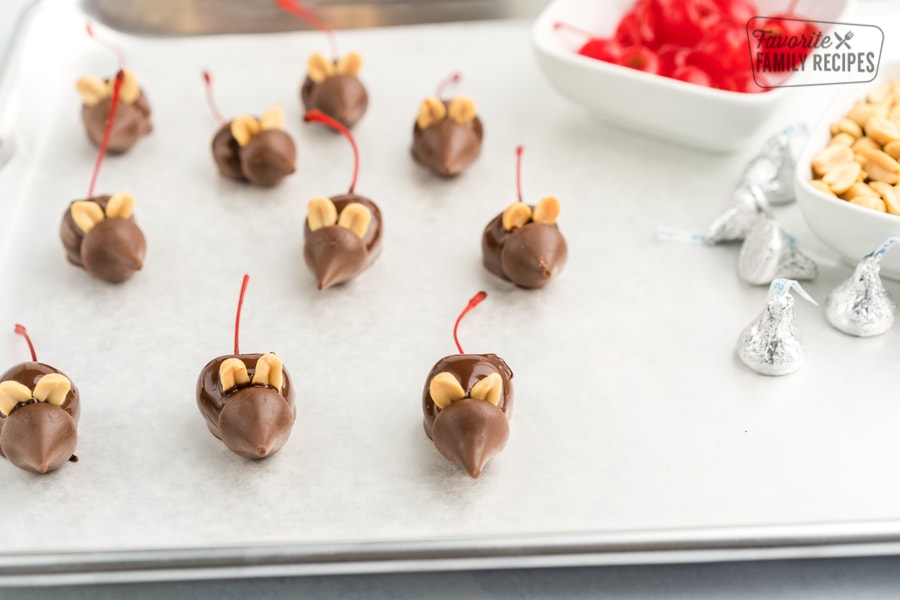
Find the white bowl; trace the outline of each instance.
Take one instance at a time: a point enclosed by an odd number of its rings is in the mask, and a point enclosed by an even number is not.
[[[900,61],[882,61],[876,81],[865,85],[846,86],[838,92],[810,133],[808,142],[798,161],[795,179],[796,196],[804,217],[812,232],[828,246],[837,252],[848,265],[856,265],[864,256],[878,248],[887,238],[900,235],[900,217],[858,206],[821,192],[811,186],[811,161],[813,156],[826,147],[830,137],[830,124],[845,116],[854,103],[865,96],[869,89],[881,81],[900,78]],[[882,258],[882,274],[895,279],[900,279],[900,253],[893,249]]]
[[[681,144],[709,151],[734,151],[754,134],[788,90],[781,88],[756,94],[723,91],[648,73],[578,55],[570,37],[553,28],[556,22],[566,22],[588,30],[602,37],[611,37],[618,22],[635,0],[554,0],[542,13],[533,26],[532,39],[539,65],[547,79],[565,96],[596,114],[624,127]],[[847,8],[848,0],[806,0],[799,3],[797,12],[806,18],[823,21],[837,21]],[[786,8],[785,0],[757,0],[760,15],[770,15]]]

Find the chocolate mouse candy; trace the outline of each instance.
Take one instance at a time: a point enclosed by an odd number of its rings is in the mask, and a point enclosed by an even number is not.
[[[480,154],[483,137],[483,125],[476,113],[474,102],[466,96],[459,96],[450,101],[442,101],[435,97],[426,98],[420,106],[419,114],[413,129],[412,155],[420,163],[442,176],[451,176],[459,174],[477,159]]]
[[[265,458],[280,450],[290,435],[296,415],[293,390],[289,376],[275,353],[261,354],[245,354],[220,356],[212,360],[201,371],[196,387],[197,403],[211,433],[236,454],[251,459]]]
[[[69,263],[82,268],[94,277],[113,283],[123,282],[142,268],[146,247],[145,237],[133,218],[134,198],[128,193],[120,192],[110,196],[106,195],[72,202],[64,214],[60,226],[60,235]]]
[[[514,203],[488,223],[482,235],[483,264],[491,273],[524,288],[539,288],[545,285],[564,268],[567,257],[567,244],[556,223],[559,212],[559,204],[555,197],[545,197],[535,207],[521,202]]]
[[[47,473],[58,469],[72,458],[77,442],[77,425],[80,413],[80,402],[78,390],[62,372],[47,364],[31,361],[15,365],[0,376],[0,453],[18,468],[37,473]]]
[[[214,136],[212,142],[212,152],[217,168],[223,177],[240,181],[248,181],[262,187],[274,187],[285,177],[295,172],[296,148],[291,137],[283,131],[284,125],[284,113],[281,107],[276,106],[271,108],[259,119],[246,115],[239,116],[221,126]]]
[[[427,434],[441,454],[464,469],[474,478],[478,478],[486,464],[503,449],[508,439],[513,400],[512,371],[503,359],[494,354],[457,354],[441,358],[429,372],[423,392],[424,427]]]
[[[309,202],[307,219],[304,230],[304,260],[316,279],[318,289],[322,290],[334,285],[348,281],[370,266],[378,257],[381,251],[382,227],[381,213],[377,205],[366,197],[355,194],[345,194],[329,198],[315,198]]]
[[[119,104],[116,111],[115,119],[110,132],[108,151],[113,154],[120,154],[126,152],[139,140],[154,130],[150,118],[152,110],[146,96],[140,87],[134,73],[128,69],[123,69],[124,75]],[[97,148],[101,145],[111,108],[113,79],[102,80],[91,76],[84,76],[77,81],[76,88],[83,101],[82,117],[88,138]]]
[[[368,105],[368,93],[357,76],[361,66],[361,58],[357,53],[351,52],[339,60],[330,61],[320,54],[313,54],[308,61],[308,71],[300,91],[300,98],[306,111],[317,109],[348,127],[352,127],[364,114]]]

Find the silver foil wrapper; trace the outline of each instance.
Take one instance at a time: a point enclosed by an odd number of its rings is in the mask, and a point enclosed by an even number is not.
[[[882,257],[900,238],[889,238],[879,249],[863,258],[855,268],[851,276],[831,292],[826,301],[825,313],[828,321],[837,329],[850,335],[864,337],[878,335],[886,332],[893,326],[896,310],[896,303],[884,286],[880,276],[880,265]]]
[[[794,299],[790,292],[792,288],[804,298],[815,304],[814,300],[804,291],[796,281],[788,279],[776,279],[770,286],[766,306],[762,313],[741,332],[737,342],[736,351],[742,363],[752,370],[762,375],[773,376],[787,375],[799,369],[803,364],[806,354],[803,342],[794,322]]]
[[[758,186],[740,187],[733,193],[732,202],[727,209],[716,218],[708,228],[704,236],[704,241],[709,244],[713,244],[743,240],[755,224],[761,220],[770,217],[768,203]]]
[[[759,154],[749,162],[742,175],[738,189],[757,188],[768,203],[772,205],[781,205],[791,203],[795,198],[793,179],[796,163],[794,156],[793,147],[807,136],[807,127],[802,124],[788,126],[767,140]]]
[[[773,219],[763,219],[753,226],[743,242],[738,259],[738,271],[740,278],[753,285],[766,285],[779,278],[801,280],[811,280],[818,276],[818,268],[815,262],[797,247],[793,238],[787,235]]]

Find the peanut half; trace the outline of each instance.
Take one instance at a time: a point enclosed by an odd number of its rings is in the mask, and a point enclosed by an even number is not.
[[[71,215],[77,227],[86,234],[90,232],[96,224],[104,220],[105,216],[103,210],[98,203],[91,200],[73,202],[70,208]]]
[[[315,53],[309,58],[307,67],[308,71],[308,77],[313,81],[317,83],[321,83],[326,79],[335,73],[335,65],[319,53]]]
[[[223,393],[229,391],[239,385],[245,385],[251,383],[246,366],[242,360],[236,357],[230,357],[221,363],[219,369],[219,380]]]
[[[478,381],[472,388],[470,394],[473,399],[484,400],[496,406],[498,405],[502,391],[502,379],[499,373],[494,372]]]
[[[63,404],[67,395],[71,389],[71,383],[69,379],[63,375],[58,373],[51,373],[41,377],[37,382],[34,389],[33,396],[36,400],[59,406]]]
[[[474,103],[468,96],[460,95],[452,100],[449,105],[448,112],[448,117],[458,124],[464,124],[474,120],[476,114],[476,108]]]
[[[520,202],[516,202],[509,205],[502,214],[501,221],[504,230],[509,231],[515,228],[522,227],[531,220],[532,216],[531,208],[527,204]]]
[[[250,139],[260,131],[260,122],[252,116],[246,115],[240,115],[231,120],[230,128],[232,135],[241,147],[246,146]]]
[[[135,200],[133,196],[126,192],[117,192],[108,200],[105,213],[107,218],[120,218],[127,219],[131,217],[133,213],[135,205]]]
[[[281,359],[273,353],[266,353],[259,357],[255,369],[254,375],[252,381],[253,385],[267,385],[272,387],[280,392],[283,384],[283,367]]]
[[[347,228],[354,232],[359,238],[363,238],[367,231],[372,218],[372,214],[369,208],[362,204],[354,202],[347,205],[341,212],[337,222],[338,226]]]
[[[307,207],[307,221],[311,231],[315,231],[323,227],[332,226],[337,223],[337,213],[336,208],[332,201],[328,198],[322,197],[318,197],[310,200]]]
[[[22,402],[26,402],[32,398],[32,392],[24,385],[16,381],[10,380],[0,382],[0,411],[4,416],[8,416],[16,405]]]
[[[341,74],[351,75],[356,76],[359,72],[362,65],[362,61],[360,55],[354,52],[351,52],[339,60],[336,66],[336,71]]]
[[[446,108],[443,102],[434,97],[427,97],[422,101],[417,118],[417,124],[420,129],[425,129],[433,124],[442,121],[446,116]]]
[[[452,403],[465,397],[465,391],[455,376],[448,372],[444,371],[439,373],[433,377],[429,384],[429,394],[434,402],[440,409],[444,409]]]

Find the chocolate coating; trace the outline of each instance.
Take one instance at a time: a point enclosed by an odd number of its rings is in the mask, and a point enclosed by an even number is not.
[[[135,102],[130,104],[120,100],[116,109],[115,119],[112,125],[107,151],[111,154],[120,154],[128,151],[138,140],[152,132],[151,113],[151,107],[142,90]],[[95,146],[100,147],[104,134],[112,100],[111,96],[103,99],[94,106],[82,105],[82,117],[87,135],[90,140]]]
[[[317,83],[307,76],[301,86],[300,95],[301,101],[306,111],[316,109],[337,120],[350,129],[364,114],[368,105],[368,95],[366,89],[356,75],[336,74],[327,78],[321,83]]]
[[[508,421],[511,417],[513,400],[512,371],[504,360],[495,354],[458,354],[444,357],[434,365],[427,376],[423,392],[424,430],[441,454],[464,469],[474,478],[478,478],[489,460],[503,449],[509,434]],[[456,376],[467,396],[442,410],[434,402],[430,394],[429,386],[433,377],[444,370]],[[475,400],[469,396],[471,389],[478,381],[494,372],[500,374],[503,387],[497,406],[483,400]]]
[[[368,198],[357,194],[345,194],[331,197],[339,215],[348,204],[357,203],[365,205],[371,212],[372,218],[364,236],[360,238],[347,228],[336,225],[324,227],[312,232],[306,220],[304,228],[304,260],[314,276],[319,290],[348,281],[370,266],[380,256],[382,233],[382,218],[379,207]]]
[[[211,145],[214,161],[221,175],[227,178],[240,181],[248,181],[262,187],[272,187],[281,182],[283,178],[295,172],[296,148],[292,138],[282,130],[265,130],[259,132],[251,138],[245,146],[241,147],[231,133],[231,121],[220,127],[214,136]]]
[[[0,456],[4,456],[14,465],[24,470],[41,473],[54,471],[71,459],[77,443],[77,424],[80,414],[80,399],[77,387],[73,384],[62,405],[57,406],[46,403],[29,403],[16,407],[6,418],[0,413]],[[25,362],[12,367],[0,376],[0,381],[14,380],[33,390],[41,376],[52,373],[65,374],[49,365],[36,362]]]
[[[420,163],[440,175],[449,177],[459,174],[476,160],[480,154],[483,137],[483,126],[479,117],[475,116],[474,120],[461,124],[456,122],[448,117],[423,129],[415,122],[413,131],[412,155]],[[449,102],[444,101],[445,107],[449,107]]]
[[[531,222],[507,232],[502,226],[502,213],[489,222],[483,233],[482,240],[483,262],[488,271],[523,288],[537,288],[542,287],[563,270],[567,259],[567,244],[557,225]]]
[[[240,156],[240,146],[231,133],[231,122],[229,121],[221,126],[214,136],[212,142],[212,151],[215,163],[221,175],[227,178],[242,181],[246,181],[241,165]]]
[[[60,235],[69,263],[82,268],[92,276],[111,283],[120,283],[127,280],[137,271],[141,269],[146,251],[146,241],[142,231],[137,225],[132,216],[127,219],[119,218],[106,218],[86,234],[75,224],[71,214],[71,202],[63,216],[60,227]],[[105,195],[88,199],[98,203],[104,211],[111,196]]]
[[[201,369],[196,388],[197,404],[212,434],[223,441],[228,448],[240,456],[252,459],[265,458],[280,450],[289,438],[296,415],[293,390],[287,369],[283,369],[283,382],[280,391],[268,386],[248,384],[241,385],[223,395],[219,381],[219,368],[222,362],[235,355],[224,355],[214,359]],[[262,354],[242,354],[235,356],[243,361],[252,381],[257,361]]]

